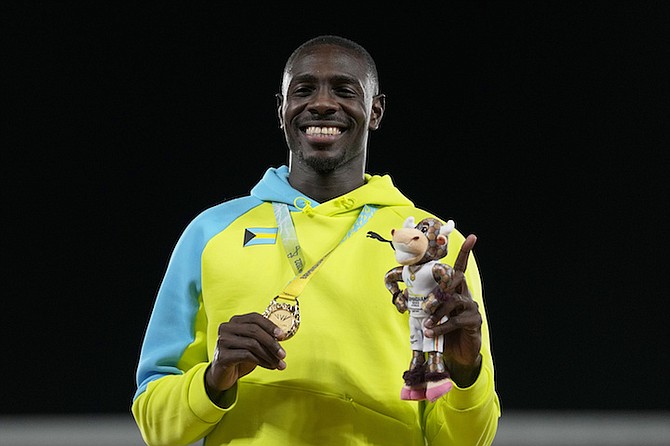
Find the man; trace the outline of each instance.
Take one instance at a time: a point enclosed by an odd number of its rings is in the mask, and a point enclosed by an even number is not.
[[[435,402],[401,400],[402,375],[409,362],[407,315],[397,312],[384,285],[385,272],[396,265],[392,247],[365,235],[369,233],[388,234],[412,215],[417,221],[432,215],[417,208],[393,186],[390,177],[365,174],[368,134],[379,127],[384,111],[384,96],[380,93],[376,65],[366,50],[352,41],[335,36],[321,36],[304,43],[287,59],[277,103],[279,122],[290,150],[288,167],[270,168],[249,195],[210,208],[190,222],[174,249],[147,328],[137,374],[138,387],[131,409],[147,444],[189,444],[205,437],[208,445],[432,445],[491,444],[500,414],[482,292],[476,262],[468,255],[475,237],[464,238],[457,230],[450,235],[451,251],[444,262],[457,265],[450,300],[439,305],[426,327],[426,336],[445,335],[444,361],[455,386]],[[434,324],[448,314],[446,323]]]

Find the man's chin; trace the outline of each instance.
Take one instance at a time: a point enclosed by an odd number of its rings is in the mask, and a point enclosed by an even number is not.
[[[314,155],[305,157],[301,154],[299,157],[302,162],[307,166],[313,170],[318,173],[325,174],[332,172],[342,165],[343,159],[341,156],[335,157],[324,156]]]

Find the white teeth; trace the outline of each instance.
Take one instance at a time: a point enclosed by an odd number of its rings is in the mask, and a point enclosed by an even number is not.
[[[338,127],[319,127],[311,126],[306,128],[306,134],[311,135],[338,135],[342,132]]]

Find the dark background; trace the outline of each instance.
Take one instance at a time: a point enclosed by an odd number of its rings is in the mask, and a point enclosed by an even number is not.
[[[2,165],[3,197],[2,412],[7,413],[115,413],[129,410],[140,343],[159,283],[174,243],[189,220],[212,204],[247,193],[268,167],[286,163],[286,150],[275,116],[275,98],[284,61],[296,45],[318,34],[335,32],[367,46],[377,62],[388,108],[381,128],[372,138],[368,165],[371,173],[391,173],[398,187],[419,205],[456,221],[461,231],[479,235],[476,251],[484,281],[502,409],[611,410],[670,410],[667,363],[668,319],[667,267],[668,73],[661,64],[668,59],[667,14],[653,2],[466,2],[438,7],[427,3],[378,4],[368,8],[359,3],[225,3],[208,7],[182,3],[131,5],[39,2],[3,3],[2,35],[11,48],[2,62],[4,103]],[[458,173],[442,180],[442,191],[427,184],[425,173],[439,166]]]

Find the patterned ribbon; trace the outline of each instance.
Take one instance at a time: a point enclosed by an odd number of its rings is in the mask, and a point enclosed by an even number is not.
[[[278,226],[280,236],[286,252],[287,259],[295,273],[295,277],[286,285],[283,291],[278,294],[277,298],[282,298],[286,300],[295,301],[306,285],[308,281],[333,251],[362,227],[363,227],[379,208],[366,204],[362,209],[356,220],[340,242],[332,248],[311,267],[303,275],[302,273],[305,264],[302,255],[302,253],[288,207],[285,203],[273,203],[273,208]],[[306,201],[308,207],[310,203]]]

